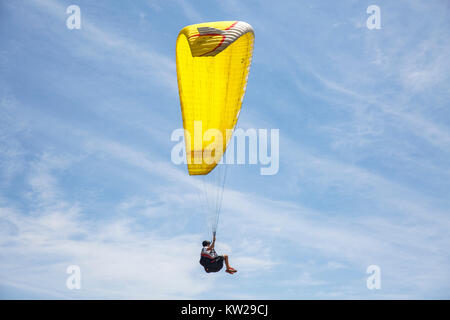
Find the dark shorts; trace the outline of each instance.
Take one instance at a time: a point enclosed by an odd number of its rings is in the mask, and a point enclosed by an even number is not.
[[[216,272],[220,271],[223,267],[224,260],[223,256],[217,256],[216,258],[212,259],[204,259],[202,260],[207,260],[207,263],[202,264],[204,267],[206,272],[210,273],[211,272]]]

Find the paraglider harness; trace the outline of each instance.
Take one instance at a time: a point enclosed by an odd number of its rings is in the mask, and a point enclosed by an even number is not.
[[[207,273],[216,272],[220,271],[223,267],[223,256],[218,256],[214,258],[212,258],[203,254],[202,254],[199,262],[204,268]],[[215,253],[214,249],[212,249],[212,253],[214,251]]]

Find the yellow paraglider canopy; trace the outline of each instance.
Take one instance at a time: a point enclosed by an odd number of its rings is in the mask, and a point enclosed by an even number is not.
[[[188,165],[189,175],[205,175],[215,168],[224,153],[238,118],[246,88],[253,50],[254,34],[252,27],[247,23],[239,21],[223,21],[191,25],[184,28],[179,33],[176,44],[176,56],[177,74],[182,115],[185,132],[186,154]]]

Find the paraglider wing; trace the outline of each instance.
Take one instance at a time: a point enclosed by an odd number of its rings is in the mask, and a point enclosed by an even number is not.
[[[240,21],[221,21],[223,22],[204,23],[188,26],[182,29],[178,37],[176,45],[176,54],[177,74],[184,129],[189,132],[190,140],[185,137],[188,162],[188,170],[190,175],[204,175],[210,172],[221,158],[231,137],[227,132],[235,127],[241,107],[246,88],[247,80],[252,57],[254,36],[253,28],[248,24]],[[222,135],[222,141],[213,142],[202,139],[204,133],[210,129],[219,131]],[[201,139],[200,143],[196,143],[196,139]],[[194,137],[194,126],[197,130]]]
[[[237,122],[246,88],[253,50],[254,34],[252,27],[247,23],[240,21],[222,21],[218,22],[203,23],[185,27],[179,33],[176,44],[176,55],[177,75],[182,116],[185,134],[186,155],[189,175],[200,175],[204,177],[203,182],[202,201],[209,216],[213,233],[216,233],[226,173],[226,165],[218,165],[225,151]]]

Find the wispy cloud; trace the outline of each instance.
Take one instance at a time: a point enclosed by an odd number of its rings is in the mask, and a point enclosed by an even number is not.
[[[144,233],[136,234],[133,218],[125,217],[111,221],[94,219],[87,223],[84,218],[89,213],[82,210],[75,204],[68,202],[55,191],[57,184],[52,173],[30,172],[31,189],[30,194],[42,204],[39,208],[35,207],[31,215],[6,207],[0,209],[2,225],[6,227],[1,237],[2,252],[10,258],[1,265],[3,276],[0,282],[4,285],[16,287],[30,287],[36,292],[49,297],[62,297],[69,298],[76,294],[65,288],[65,268],[72,264],[80,265],[83,278],[83,298],[100,298],[107,292],[111,297],[122,298],[157,298],[194,297],[206,290],[213,283],[207,279],[202,279],[198,271],[198,262],[193,257],[197,256],[196,235],[185,234],[172,238],[167,238]],[[45,167],[54,170],[55,159],[46,156],[39,162],[38,167]],[[166,255],[167,250],[171,250],[171,255]],[[34,259],[36,263],[30,263],[30,259]],[[19,263],[22,268],[16,268]],[[128,288],[125,292],[123,286]]]

